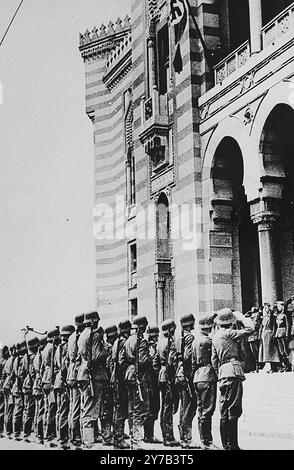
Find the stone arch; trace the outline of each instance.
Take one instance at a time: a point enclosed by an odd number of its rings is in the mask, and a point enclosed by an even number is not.
[[[211,179],[211,170],[213,167],[216,151],[220,143],[226,138],[230,138],[237,142],[243,156],[244,171],[243,184],[247,194],[247,188],[251,185],[253,173],[257,182],[260,174],[260,170],[258,160],[256,159],[252,161],[246,157],[252,155],[251,140],[246,126],[236,116],[229,116],[220,123],[213,132],[208,142],[204,152],[204,157],[202,171],[202,176],[203,182],[207,181]]]

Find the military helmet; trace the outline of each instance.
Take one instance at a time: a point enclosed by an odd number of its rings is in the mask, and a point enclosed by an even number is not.
[[[162,322],[164,323],[161,324],[161,328],[163,332],[168,332],[166,331],[174,330],[176,329],[176,325],[174,321],[175,320],[169,319],[166,320]]]
[[[152,337],[153,336],[158,336],[159,334],[159,328],[156,326],[149,326],[147,330],[147,334]]]
[[[107,337],[117,336],[118,332],[116,324],[105,328],[105,333]]]
[[[146,317],[144,316],[136,315],[133,319],[133,325],[136,327],[144,327],[148,325],[148,321]]]
[[[63,336],[68,337],[75,331],[75,327],[72,325],[66,325],[62,327],[60,331],[60,335]]]
[[[83,314],[78,314],[80,315],[76,315],[75,318],[75,324],[78,325],[78,326],[83,324],[85,315]]]
[[[2,349],[2,356],[5,360],[9,355],[9,349],[7,345],[4,345]]]
[[[84,324],[87,325],[91,324],[93,322],[99,322],[100,318],[100,317],[97,311],[92,311],[94,312],[89,312],[85,314],[84,319]]]
[[[128,320],[121,321],[118,325],[118,329],[120,333],[125,333],[130,331],[132,326],[130,321],[127,319]]]
[[[41,348],[46,346],[47,342],[47,338],[48,337],[44,336],[43,337],[39,339],[39,347],[41,347]]]
[[[187,315],[183,315],[180,319],[181,327],[192,326],[195,324],[195,318],[193,314],[185,314]]]
[[[59,337],[60,333],[59,329],[55,328],[56,329],[50,330],[47,334],[47,340],[53,340]]]
[[[235,320],[235,316],[233,314],[231,309],[229,308],[224,308],[219,311],[217,316],[216,321],[220,326],[224,325],[228,325],[232,324]]]
[[[199,325],[200,329],[208,329],[212,328],[213,324],[213,316],[211,315],[205,315],[207,316],[202,316],[199,320]]]
[[[19,345],[19,351],[21,354],[26,352],[27,350],[27,345],[26,341],[22,341]]]
[[[30,339],[27,342],[27,346],[29,350],[31,350],[38,347],[39,345],[39,339],[36,337],[34,337]]]

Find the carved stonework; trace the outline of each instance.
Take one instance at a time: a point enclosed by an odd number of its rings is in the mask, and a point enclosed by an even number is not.
[[[241,84],[240,93],[241,94],[249,90],[255,83],[255,72],[254,70],[250,72],[242,77],[240,84]]]
[[[246,125],[250,124],[253,120],[254,116],[254,114],[251,109],[252,108],[248,107],[245,112],[244,115],[244,119],[243,121],[245,125]]]
[[[153,194],[157,192],[158,198],[164,188],[164,190],[165,194],[168,190],[169,186],[174,184],[174,178],[173,171],[174,170],[170,169],[169,170],[162,174],[158,176],[153,178],[151,181],[151,193]],[[168,198],[168,193],[167,196]]]

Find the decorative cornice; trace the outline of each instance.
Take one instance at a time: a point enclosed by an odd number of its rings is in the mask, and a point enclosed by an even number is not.
[[[125,78],[132,69],[132,58],[131,47],[114,65],[106,74],[103,78],[103,81],[109,90],[111,90],[119,83]]]

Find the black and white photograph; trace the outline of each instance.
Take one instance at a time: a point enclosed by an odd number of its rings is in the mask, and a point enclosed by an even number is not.
[[[48,458],[64,451],[81,451],[69,455],[95,458],[95,465],[120,465],[135,469],[140,465],[196,465],[211,456],[235,455],[224,451],[294,451],[294,0],[0,0],[0,451],[49,451]]]

